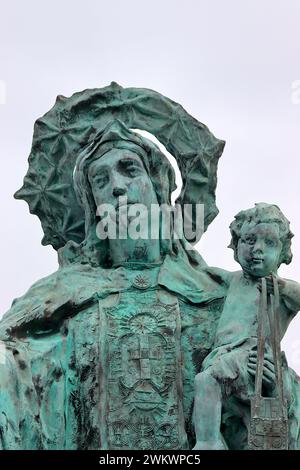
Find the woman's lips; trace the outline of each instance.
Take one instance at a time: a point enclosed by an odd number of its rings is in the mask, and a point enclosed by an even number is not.
[[[126,207],[136,204],[135,202],[129,202],[125,203],[124,204],[122,203],[117,205],[115,209],[117,212],[120,208],[125,207]]]

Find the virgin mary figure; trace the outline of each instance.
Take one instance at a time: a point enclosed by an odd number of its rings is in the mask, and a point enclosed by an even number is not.
[[[161,221],[157,238],[134,239],[130,238],[99,237],[99,207],[104,203],[117,214],[121,212],[120,197],[126,197],[128,207],[141,202],[149,210],[154,205],[171,205],[171,195],[175,187],[174,169],[156,145],[132,131],[122,121],[114,117],[91,136],[87,144],[76,153],[76,162],[71,185],[81,206],[86,229],[81,241],[70,239],[58,249],[59,270],[34,284],[25,295],[15,301],[0,323],[0,333],[2,357],[0,368],[0,449],[189,449],[194,443],[192,416],[194,378],[212,344],[215,327],[221,311],[224,295],[222,284],[205,270],[205,262],[196,251],[187,248],[186,239],[176,237],[171,229],[171,238],[163,238]],[[46,168],[48,177],[53,168],[44,166],[47,160],[30,158],[36,169],[30,184],[25,179],[25,188],[19,197],[29,197],[29,190]],[[47,223],[52,231],[57,219],[49,212],[59,204],[46,205],[45,187],[39,198]],[[195,167],[186,165],[191,185],[195,190]],[[210,182],[209,174],[199,170],[200,188],[205,193],[203,181]],[[40,152],[41,138],[38,126],[34,150]],[[57,178],[69,167],[56,162]],[[192,158],[203,166],[204,159],[195,154]],[[70,203],[61,209],[69,216]],[[60,184],[63,199],[66,185]],[[150,229],[151,221],[147,214],[146,219]],[[53,154],[57,160],[57,147]],[[208,211],[207,220],[213,217]]]

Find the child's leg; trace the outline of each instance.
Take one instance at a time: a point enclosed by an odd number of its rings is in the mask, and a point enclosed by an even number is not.
[[[222,404],[222,392],[221,387],[215,378],[210,373],[208,368],[207,370],[198,374],[195,379],[195,394],[193,418],[196,435],[196,445],[194,449],[207,449],[222,450],[226,448],[220,432]]]

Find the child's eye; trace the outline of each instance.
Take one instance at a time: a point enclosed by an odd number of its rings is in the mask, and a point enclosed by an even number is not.
[[[266,245],[270,247],[276,246],[275,245],[275,244],[273,240],[268,239],[267,241],[266,239]]]
[[[255,243],[255,239],[251,238],[247,238],[249,239],[246,239],[246,242],[250,245],[254,245]]]

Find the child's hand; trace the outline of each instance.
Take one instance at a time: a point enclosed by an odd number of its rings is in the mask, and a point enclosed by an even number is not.
[[[274,295],[274,286],[273,279],[276,278],[278,283],[279,293],[280,295],[285,285],[285,281],[283,279],[272,274],[268,275],[270,276],[265,277],[266,282],[267,294],[270,295]],[[262,277],[259,281],[258,285],[257,287],[260,292],[262,291],[262,280],[263,278]]]
[[[267,389],[272,390],[274,387],[276,382],[276,378],[274,365],[273,358],[271,354],[267,352],[264,357],[263,376],[263,384]],[[257,354],[257,350],[253,348],[249,355],[248,364],[248,372],[251,376],[255,378],[256,374]]]

